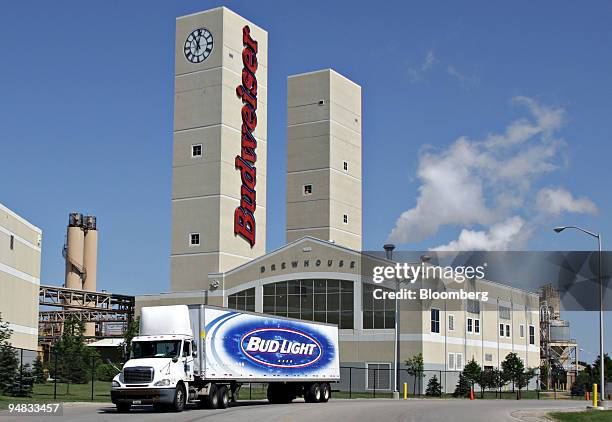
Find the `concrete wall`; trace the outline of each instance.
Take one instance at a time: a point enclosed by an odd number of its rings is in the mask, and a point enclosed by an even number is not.
[[[174,136],[173,162],[171,291],[201,290],[207,288],[207,273],[225,271],[265,253],[266,232],[267,98],[267,32],[223,6],[205,12],[179,17],[176,22]],[[240,202],[241,176],[235,165],[235,157],[241,154],[242,100],[236,95],[236,87],[241,84],[243,39],[243,28],[249,24],[252,37],[258,42],[257,95],[257,126],[253,134],[257,140],[256,227],[256,243],[252,248],[248,242],[234,234],[234,212]],[[213,47],[209,56],[200,63],[191,63],[184,55],[184,44],[191,31],[205,27],[213,36]],[[200,233],[200,244],[194,247],[189,244],[189,233]],[[192,145],[202,145],[202,157],[192,157]]]
[[[10,341],[14,347],[37,350],[38,342],[38,303],[40,278],[42,231],[4,206],[0,203],[0,311],[4,322],[9,322],[13,333]],[[13,238],[11,250],[11,235]]]

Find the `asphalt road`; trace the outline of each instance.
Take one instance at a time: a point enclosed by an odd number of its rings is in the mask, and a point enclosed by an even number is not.
[[[238,421],[289,422],[337,421],[342,422],[360,421],[393,422],[405,421],[450,422],[484,422],[523,421],[534,422],[544,420],[539,418],[549,410],[566,409],[570,408],[585,409],[585,403],[577,401],[497,400],[478,400],[474,401],[449,399],[448,400],[420,399],[394,401],[389,399],[333,400],[324,404],[309,404],[299,400],[287,405],[272,405],[264,401],[241,401],[228,409],[220,410],[197,409],[193,406],[181,413],[154,413],[150,407],[137,407],[128,414],[117,414],[113,405],[89,403],[65,404],[63,411],[64,415],[54,420],[71,421],[121,421],[126,420],[135,422],[146,421],[195,421],[234,422]],[[44,416],[12,416],[6,412],[0,412],[0,421],[53,421],[54,417]]]

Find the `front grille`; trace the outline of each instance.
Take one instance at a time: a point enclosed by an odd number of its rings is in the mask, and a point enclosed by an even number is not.
[[[129,367],[124,369],[124,383],[128,384],[139,383],[148,383],[152,381],[154,374],[154,369],[151,367]]]

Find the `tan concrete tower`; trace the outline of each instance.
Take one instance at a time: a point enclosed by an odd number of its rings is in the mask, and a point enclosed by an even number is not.
[[[333,242],[360,251],[362,247],[361,99],[361,87],[333,70],[329,69],[291,76],[288,79],[287,144],[287,242],[308,235]]]
[[[85,270],[86,276],[83,283],[83,290],[96,291],[97,277],[97,251],[98,235],[96,217],[94,216],[85,216],[83,220],[83,225],[85,229],[84,244],[84,250],[83,265]]]
[[[175,87],[172,216],[171,287],[173,291],[197,290],[209,288],[207,274],[225,271],[264,254],[266,239],[267,82],[267,32],[228,9],[222,7],[177,18],[175,48]]]
[[[83,286],[82,280],[84,273],[84,268],[83,264],[84,258],[84,251],[85,233],[83,227],[83,219],[82,214],[74,212],[69,215],[69,222],[67,232],[66,245],[64,249],[64,255],[66,263],[65,288],[82,290]]]

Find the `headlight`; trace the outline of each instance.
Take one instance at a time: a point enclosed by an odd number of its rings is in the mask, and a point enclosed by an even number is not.
[[[171,384],[170,380],[168,379],[163,379],[159,381],[158,381],[153,385],[155,386],[170,386]]]
[[[114,380],[112,382],[112,388],[117,388],[121,387],[120,383]]]

